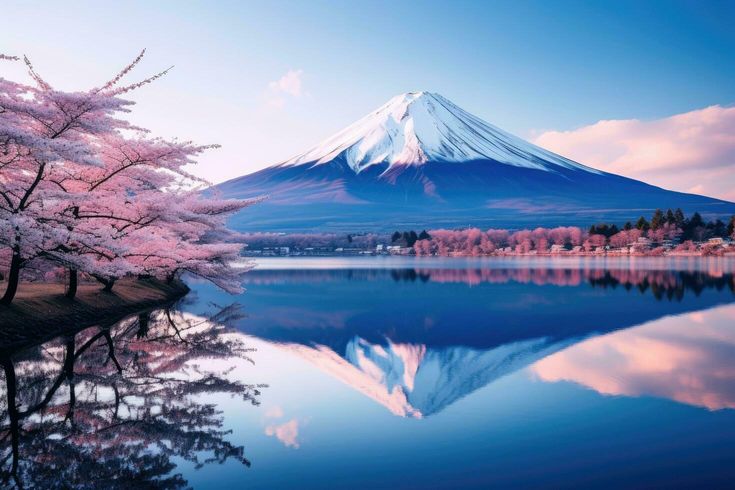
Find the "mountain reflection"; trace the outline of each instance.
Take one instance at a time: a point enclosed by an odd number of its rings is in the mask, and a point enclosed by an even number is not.
[[[342,356],[324,346],[308,346],[297,344],[277,344],[278,347],[308,361],[320,369],[379,403],[396,415],[403,417],[421,418],[437,413],[468,394],[504,376],[527,366],[540,359],[569,345],[568,341],[552,342],[544,338],[512,343],[487,350],[480,350],[461,347],[433,349],[425,345],[395,344],[389,342],[386,346],[371,343],[356,337],[348,344],[346,353]]]
[[[242,298],[249,316],[236,324],[239,329],[307,361],[400,416],[418,418],[435,414],[476,390],[504,376],[573,350],[575,344],[605,333],[616,332],[673,315],[685,315],[735,301],[733,274],[722,271],[579,268],[510,268],[428,268],[328,270],[256,270],[248,275],[249,292]],[[651,349],[650,356],[656,357],[660,354]],[[604,373],[604,362],[597,366]]]
[[[4,392],[0,396],[0,479],[3,487],[32,488],[184,488],[188,484],[175,470],[174,458],[200,466],[208,463],[235,460],[249,467],[244,449],[227,441],[228,431],[223,430],[221,413],[200,395],[228,393],[252,404],[258,404],[258,387],[227,379],[226,373],[214,369],[209,361],[247,359],[249,351],[239,338],[228,334],[223,322],[237,317],[237,310],[231,307],[221,310],[209,320],[167,310],[143,313],[118,323],[86,329],[20,352],[5,354],[2,358]]]
[[[631,329],[589,339],[539,361],[532,367],[532,371],[539,379],[550,382],[569,381],[583,385],[605,395],[652,396],[670,399],[678,402],[714,410],[735,407],[735,306],[727,306],[660,320]]]

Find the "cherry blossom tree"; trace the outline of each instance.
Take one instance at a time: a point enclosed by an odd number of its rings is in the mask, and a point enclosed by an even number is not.
[[[232,239],[225,231],[226,217],[251,204],[254,200],[220,200],[200,193],[207,183],[190,175],[184,167],[195,162],[196,157],[216,145],[197,145],[191,142],[150,137],[145,129],[133,126],[119,116],[130,111],[133,102],[121,97],[163,76],[168,70],[130,85],[120,85],[121,81],[142,59],[144,52],[103,86],[80,92],[58,91],[38,75],[28,59],[24,58],[33,86],[0,79],[0,243],[10,250],[8,285],[1,301],[6,304],[11,302],[17,290],[21,269],[32,260],[44,260],[69,270],[68,296],[74,298],[79,271],[101,280],[109,290],[117,278],[135,274],[171,278],[181,271],[192,272],[234,291],[235,272],[228,264],[239,256],[239,244],[217,242],[223,238]],[[0,61],[20,62],[17,58],[2,55]]]

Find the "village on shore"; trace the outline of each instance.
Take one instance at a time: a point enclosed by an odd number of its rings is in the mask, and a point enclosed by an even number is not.
[[[579,256],[598,255],[627,256],[735,256],[735,215],[726,223],[718,219],[706,222],[698,212],[687,218],[681,210],[656,210],[650,221],[641,216],[636,223],[627,222],[620,228],[614,224],[595,224],[584,230],[575,226],[518,230],[494,229],[483,231],[477,228],[451,230],[397,231],[392,234],[282,233],[252,233],[245,237],[248,245],[243,254],[252,257],[297,256],[378,256],[382,255],[427,256]]]
[[[436,253],[418,255],[414,247],[384,243],[379,243],[373,248],[320,246],[316,247],[282,246],[265,247],[256,249],[247,248],[243,256],[252,257],[359,256],[388,256],[392,255],[403,256],[512,256],[666,256],[735,256],[735,241],[716,237],[700,242],[692,242],[685,244],[678,244],[670,240],[655,244],[645,237],[641,237],[634,243],[621,247],[597,246],[590,250],[581,245],[574,246],[568,250],[564,245],[552,244],[547,251],[532,250],[524,251],[508,246],[489,253],[469,253],[465,251],[455,251],[444,254]]]

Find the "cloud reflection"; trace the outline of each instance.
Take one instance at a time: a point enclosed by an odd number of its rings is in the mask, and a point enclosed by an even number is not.
[[[735,367],[732,362],[735,357],[735,306],[726,306],[705,311],[657,320],[629,330],[621,331],[587,340],[541,360],[530,368],[539,379],[547,382],[570,381],[590,388],[604,395],[654,396],[713,410],[735,408]]]
[[[299,423],[297,419],[292,419],[287,422],[280,424],[267,425],[265,429],[265,434],[269,436],[274,436],[287,447],[291,447],[297,449],[300,447],[298,440],[299,430]]]

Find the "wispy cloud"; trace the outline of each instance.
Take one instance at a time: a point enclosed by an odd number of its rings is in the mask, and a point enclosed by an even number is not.
[[[305,95],[302,78],[304,72],[300,69],[295,70],[290,70],[277,80],[269,82],[266,93],[266,101],[269,106],[279,108],[284,107],[289,99],[300,98]]]
[[[605,120],[570,131],[546,131],[533,138],[534,143],[572,159],[602,170],[642,180],[655,185],[679,191],[698,193],[735,201],[735,107],[724,107],[717,105],[651,121],[643,121],[635,119],[621,120]]]

